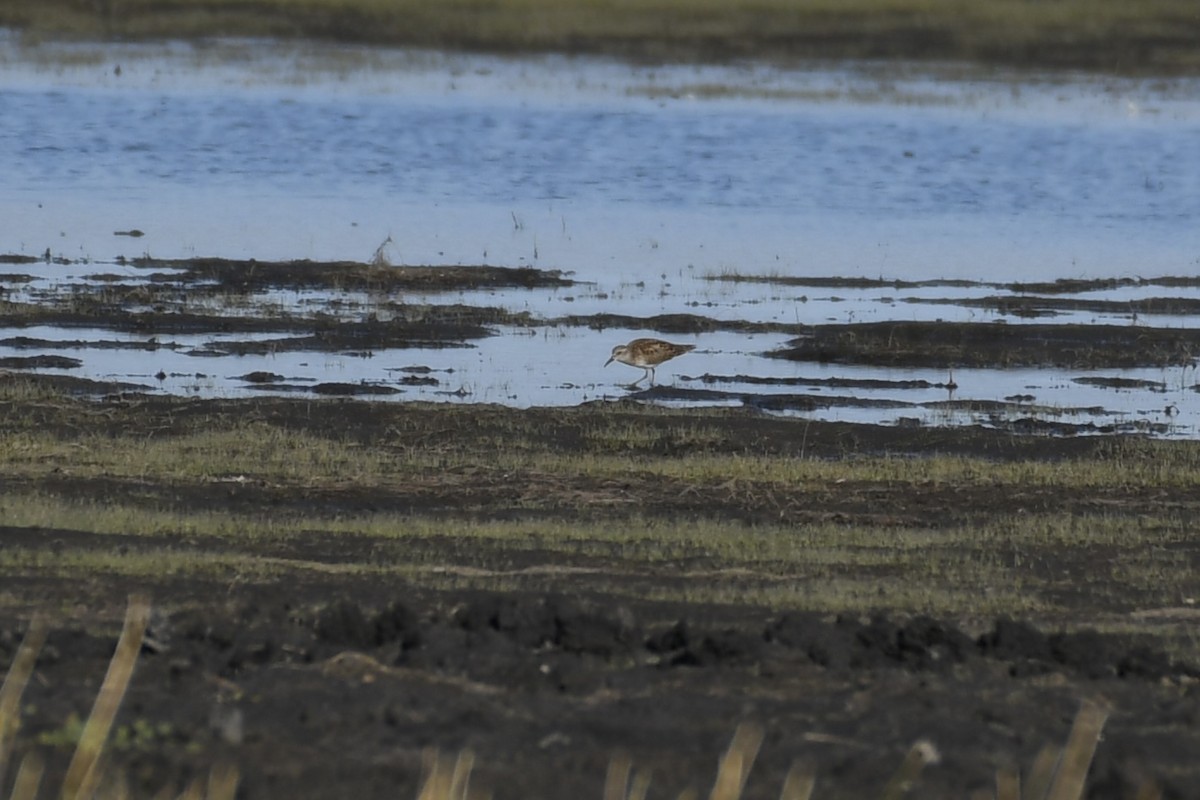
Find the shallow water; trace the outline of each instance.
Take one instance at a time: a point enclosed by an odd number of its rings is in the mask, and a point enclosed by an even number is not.
[[[37,275],[33,283],[2,283],[16,299],[56,294],[108,272],[135,282],[145,277],[114,262],[120,256],[370,260],[378,247],[395,264],[493,264],[567,270],[581,285],[565,289],[490,291],[406,297],[406,301],[500,306],[544,319],[607,312],[643,317],[688,312],[724,320],[795,323],[901,320],[1026,320],[946,302],[1003,294],[985,284],[1021,280],[1197,274],[1200,266],[1200,82],[974,72],[950,66],[911,68],[863,64],[797,71],[759,66],[649,68],[560,57],[511,59],[260,43],[26,47],[6,37],[0,51],[0,253],[50,254],[80,263],[13,268]],[[602,370],[611,345],[654,330],[604,330],[550,323],[533,329],[502,329],[468,349],[380,351],[369,358],[315,354],[198,358],[209,338],[172,337],[179,347],[147,353],[74,349],[85,364],[69,374],[128,380],[179,393],[230,396],[262,392],[236,378],[263,369],[302,384],[329,381],[395,383],[400,366],[430,366],[439,378],[437,387],[405,387],[396,397],[528,404],[570,404],[625,394],[620,384],[640,374],[618,364]],[[1194,435],[1199,421],[1191,372],[1155,370],[1165,393],[1082,386],[1061,370],[980,370],[956,374],[959,399],[1034,395],[1039,412],[1088,407],[1090,421],[1169,420],[1174,435]],[[697,351],[659,370],[660,381],[689,386],[700,375],[947,380],[921,371],[797,364],[759,357],[787,337],[724,333],[664,337],[697,344]],[[811,412],[824,418],[958,422],[979,418],[930,406],[945,392],[837,390],[897,401],[897,408],[836,408]],[[833,289],[713,280],[736,275],[908,279],[963,278],[979,283],[970,287]],[[1139,316],[1118,312],[1061,311],[1055,322],[1192,327],[1191,315]],[[257,298],[281,308],[316,310],[335,299],[342,314],[366,313],[375,300],[365,296],[315,297],[282,293]],[[1114,300],[1200,294],[1196,290],[1138,286],[1079,295]],[[1144,370],[1104,372],[1145,378]],[[0,329],[0,339],[29,332]]]

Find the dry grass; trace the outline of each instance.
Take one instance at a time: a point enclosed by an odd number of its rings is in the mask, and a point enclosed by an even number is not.
[[[60,781],[58,796],[65,800],[128,800],[130,794],[121,774],[106,763],[106,752],[114,722],[132,677],[150,615],[150,603],[147,597],[130,596],[123,629],[107,673],[69,764]],[[15,739],[20,726],[20,701],[46,637],[47,625],[44,617],[38,615],[32,621],[0,691],[0,793],[4,786],[4,777],[14,751]],[[228,765],[218,765],[211,770],[206,783],[198,779],[181,795],[190,800],[234,800],[239,779],[238,769]],[[49,793],[40,793],[44,772],[44,761],[38,752],[31,750],[22,759],[11,790],[10,800],[34,800]]]
[[[1020,772],[1005,767],[997,771],[995,792],[972,793],[971,798],[994,800],[1076,800],[1084,796],[1088,772],[1108,714],[1105,707],[1087,699],[1081,704],[1064,748],[1047,744],[1028,771],[1023,792]],[[743,794],[764,736],[762,728],[754,723],[742,723],[736,730],[728,748],[721,758],[709,800],[738,800]],[[436,751],[426,754],[426,774],[418,800],[464,800],[490,796],[468,793],[474,758],[470,751],[463,751],[456,760],[444,759]],[[885,800],[899,800],[919,788],[922,771],[940,762],[940,754],[930,742],[920,739],[911,747],[900,766],[878,795]],[[650,783],[649,769],[634,770],[635,761],[628,753],[618,752],[611,758],[601,797],[605,800],[644,800]],[[797,762],[788,772],[780,793],[781,800],[807,800],[814,796],[819,797],[817,769]],[[1151,781],[1139,788],[1138,797],[1158,797],[1158,786]],[[684,790],[677,798],[693,800],[698,797],[693,790]]]

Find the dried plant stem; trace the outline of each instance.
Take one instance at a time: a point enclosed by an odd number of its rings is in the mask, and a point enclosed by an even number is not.
[[[1021,787],[1019,770],[1012,768],[1003,768],[996,771],[996,800],[1021,800]]]
[[[30,753],[23,758],[15,779],[10,796],[11,800],[35,800],[39,789],[44,770],[44,763],[41,757],[35,753]]]
[[[466,800],[469,790],[470,777],[475,761],[474,753],[466,748],[460,752],[452,767],[447,759],[443,759],[437,750],[429,749],[422,754],[427,775],[418,796],[418,800]],[[210,800],[215,800],[215,796],[210,792]]]
[[[240,775],[236,766],[225,764],[213,766],[210,770],[208,781],[207,796],[208,800],[234,800]]]
[[[204,800],[203,795],[202,780],[198,777],[191,781],[191,782],[177,800]]]
[[[103,683],[64,778],[62,793],[63,800],[81,800],[92,796],[100,776],[97,766],[105,744],[131,678],[149,619],[150,605],[148,598],[134,594],[129,600],[124,627]]]
[[[473,752],[464,748],[459,754],[456,760],[449,787],[449,800],[466,800],[469,787],[470,777],[475,761]]]
[[[648,792],[651,781],[652,773],[649,769],[640,769],[634,775],[633,780],[629,791],[628,800],[645,800]]]
[[[427,777],[418,796],[418,800],[441,800],[447,796],[449,785],[449,777],[446,770],[442,765],[442,760],[439,752],[435,750],[426,750],[422,757],[426,764]]]
[[[713,789],[710,795],[710,800],[737,800],[741,795],[763,739],[763,729],[756,724],[744,723],[737,728],[729,747],[721,762]]]
[[[925,766],[935,763],[940,759],[937,749],[927,740],[922,739],[916,742],[910,749],[900,767],[885,788],[882,796],[887,800],[896,800],[908,792],[919,776]]]
[[[790,769],[786,777],[781,791],[780,800],[810,800],[815,786],[815,770],[809,765],[794,764]]]
[[[1082,797],[1087,774],[1108,713],[1104,708],[1091,701],[1085,701],[1077,714],[1052,785],[1046,800],[1077,800]]]
[[[3,785],[7,765],[14,745],[16,733],[19,726],[20,700],[31,676],[38,656],[45,641],[48,629],[47,621],[43,615],[35,615],[31,620],[25,635],[0,689],[0,786]]]
[[[1047,744],[1039,752],[1030,771],[1028,779],[1025,783],[1022,800],[1042,800],[1046,797],[1062,752],[1061,748],[1053,744]]]
[[[605,800],[626,800],[627,796],[629,778],[632,762],[628,754],[622,751],[614,754],[610,759],[607,771],[603,796]]]

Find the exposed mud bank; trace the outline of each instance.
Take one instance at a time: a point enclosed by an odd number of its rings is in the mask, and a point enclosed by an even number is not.
[[[16,273],[0,276],[6,291],[0,302],[2,368],[28,374],[44,371],[79,375],[75,382],[58,381],[65,391],[99,394],[132,389],[190,394],[265,393],[462,401],[477,398],[514,404],[561,404],[630,393],[618,371],[597,371],[613,343],[603,331],[641,331],[662,337],[691,337],[698,350],[687,359],[713,371],[680,375],[683,360],[663,370],[666,386],[631,388],[638,401],[741,406],[769,413],[837,414],[907,425],[989,424],[1008,431],[1071,435],[1122,432],[1177,436],[1196,430],[1181,393],[1193,387],[1200,332],[1173,319],[1163,328],[1151,324],[1160,313],[1187,318],[1200,299],[1096,299],[1071,293],[1194,285],[1188,277],[994,285],[1012,294],[975,297],[979,282],[937,280],[904,282],[854,279],[717,276],[719,280],[845,290],[847,297],[789,297],[770,287],[759,300],[794,305],[793,322],[757,315],[754,295],[724,311],[638,315],[604,309],[625,307],[618,298],[552,270],[479,266],[428,267],[344,262],[267,262],[202,258],[174,261],[120,258],[112,271],[83,262],[66,262],[62,281]],[[856,314],[891,314],[900,303],[925,304],[939,319],[855,323]],[[989,321],[942,319],[942,306],[961,316],[974,316],[976,307],[1010,319]],[[1014,367],[1041,372],[997,391],[1003,371]],[[1027,323],[1018,318],[1051,313],[1076,314],[1061,323]],[[931,288],[962,289],[962,298],[929,298],[919,293]],[[1080,310],[1127,320],[1128,325],[1080,318]],[[1099,370],[1158,370],[1157,374],[1086,375]],[[589,304],[588,313],[554,314],[568,304]],[[891,376],[889,370],[935,370],[935,374]],[[1085,393],[1083,400],[1061,390],[1065,380]],[[7,256],[13,263],[39,263],[30,256]],[[764,358],[796,363],[795,373]],[[270,379],[240,380],[246,374],[275,375]],[[830,374],[830,365],[844,365],[847,374]],[[98,376],[91,364],[102,359],[106,369]],[[834,322],[808,324],[818,314]]]
[[[1028,770],[1038,745],[1062,742],[1076,703],[1055,686],[1063,681],[1120,706],[1093,764],[1091,798],[1122,798],[1157,776],[1165,797],[1195,797],[1195,693],[1183,688],[1198,672],[1158,651],[1090,632],[1048,634],[1006,619],[976,637],[937,620],[737,614],[727,610],[600,603],[550,595],[472,593],[426,597],[313,584],[300,591],[252,590],[240,602],[158,614],[151,628],[122,720],[123,729],[143,732],[112,755],[141,793],[183,783],[219,757],[241,765],[243,797],[417,796],[422,747],[470,748],[478,759],[472,787],[500,798],[586,796],[600,790],[610,754],[629,751],[637,766],[652,769],[659,792],[708,789],[722,744],[738,720],[762,724],[768,739],[747,787],[746,798],[774,797],[793,758],[808,759],[827,794],[859,797],[883,791],[910,743],[922,738],[934,744],[945,761],[927,769],[915,788],[942,797],[989,784],[999,754]],[[114,640],[70,626],[53,632],[29,696],[23,739],[53,739],[65,715],[87,703]],[[0,668],[11,659],[21,628],[11,619],[0,627]],[[997,692],[1006,698],[999,704],[981,699]]]
[[[814,326],[806,335],[789,342],[787,348],[767,354],[773,357],[804,361],[940,368],[1050,366],[1076,369],[1185,366],[1193,364],[1200,353],[1200,331],[1189,329],[1165,329],[1134,326],[1094,325],[1011,325],[995,323],[893,322]]]
[[[360,262],[269,261],[204,258],[173,260],[136,258],[122,261],[140,269],[153,270],[148,279],[157,283],[186,285],[209,284],[226,291],[235,292],[260,291],[266,289],[289,289],[298,290],[329,289],[388,292],[409,291],[421,292],[495,288],[525,288],[570,286],[574,284],[558,271],[490,266],[394,266],[385,263],[367,264]]]

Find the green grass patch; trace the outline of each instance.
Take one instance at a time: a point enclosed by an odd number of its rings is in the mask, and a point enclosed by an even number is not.
[[[73,476],[203,481],[253,479],[293,485],[328,485],[385,486],[439,471],[473,469],[486,473],[536,472],[561,477],[644,480],[665,479],[703,484],[739,482],[783,486],[825,486],[844,483],[898,485],[1016,488],[1105,489],[1192,488],[1200,485],[1200,447],[1138,440],[1116,443],[1096,457],[1062,460],[996,460],[955,455],[850,457],[843,459],[807,458],[761,453],[708,452],[729,442],[728,435],[703,424],[664,426],[627,420],[584,428],[580,448],[566,452],[547,438],[489,433],[429,443],[422,434],[391,430],[377,441],[367,443],[264,423],[225,421],[217,426],[180,434],[117,436],[84,432],[72,438],[28,425],[0,434],[0,470],[11,476],[39,476],[56,470]]]
[[[534,585],[568,592],[587,587],[690,602],[734,602],[819,610],[866,610],[883,607],[938,614],[1052,613],[1060,607],[1052,597],[1062,591],[1092,590],[1097,615],[1143,605],[1172,605],[1200,590],[1187,553],[1171,551],[1189,541],[1187,526],[1175,520],[1053,514],[994,519],[986,524],[944,529],[827,524],[765,526],[638,518],[603,522],[513,521],[451,521],[373,514],[322,521],[224,513],[174,514],[128,506],[70,502],[57,497],[7,495],[0,503],[7,526],[43,530],[47,541],[68,530],[67,545],[57,547],[11,546],[0,552],[0,570],[9,575],[114,575],[159,580],[182,576],[219,579],[235,576],[281,579],[292,573],[392,575],[417,584]],[[288,543],[332,542],[349,535],[375,541],[332,560],[290,551]],[[122,549],[79,538],[81,533],[133,537],[134,544]],[[218,539],[199,550],[180,547],[199,535]]]

